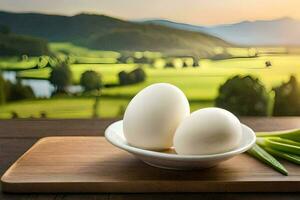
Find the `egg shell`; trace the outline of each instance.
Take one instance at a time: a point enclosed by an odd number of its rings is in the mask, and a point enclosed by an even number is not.
[[[240,122],[237,117],[228,111],[223,109],[217,108],[205,108],[194,112],[181,123],[177,129],[174,138],[174,145],[176,153],[186,155],[206,155],[212,154],[223,153],[231,150],[239,146],[241,140],[242,134],[242,128]]]
[[[132,146],[144,149],[155,150],[167,149],[173,145],[173,136],[178,126],[183,119],[190,115],[190,109],[188,101],[185,95],[180,89],[173,85],[165,83],[157,83],[147,87],[138,93],[130,102],[125,112],[123,120],[123,129],[124,135],[128,143]]]

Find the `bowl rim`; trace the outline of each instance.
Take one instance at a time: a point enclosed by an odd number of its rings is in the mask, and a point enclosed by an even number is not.
[[[242,140],[246,138],[245,134],[247,134],[250,139],[248,140],[250,141],[245,144],[246,145],[240,146],[232,150],[224,152],[225,153],[210,154],[200,155],[185,155],[173,154],[151,150],[142,149],[137,147],[132,146],[127,143],[120,142],[116,140],[113,134],[121,134],[115,130],[116,125],[117,126],[123,126],[123,120],[119,120],[109,125],[105,131],[105,137],[108,142],[117,147],[131,153],[143,156],[153,157],[172,160],[199,160],[216,159],[220,158],[229,157],[242,153],[248,150],[252,147],[253,147],[256,141],[256,136],[253,130],[246,125],[241,123],[243,133]]]

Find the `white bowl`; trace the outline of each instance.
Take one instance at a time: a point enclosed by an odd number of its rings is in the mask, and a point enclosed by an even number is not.
[[[152,166],[166,169],[185,170],[199,169],[211,167],[216,165],[221,162],[231,158],[248,150],[255,144],[256,137],[254,131],[242,123],[242,131],[243,129],[242,139],[239,147],[227,152],[215,154],[207,155],[179,155],[175,153],[174,149],[172,149],[160,152],[161,151],[154,151],[142,149],[135,147],[131,146],[127,143],[123,133],[123,121],[121,120],[110,125],[105,131],[105,136],[108,141],[115,146],[128,152],[131,153],[139,159]]]

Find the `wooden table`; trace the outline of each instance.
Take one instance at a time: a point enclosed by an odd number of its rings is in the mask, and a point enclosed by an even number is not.
[[[86,120],[82,119],[76,120],[0,120],[0,174],[2,175],[9,166],[33,144],[40,138],[47,136],[95,136],[103,135],[105,128],[111,123],[118,119],[100,119],[102,120],[90,119]],[[32,195],[28,194],[22,194],[18,195],[14,194],[8,194],[0,193],[0,199],[48,199],[94,199],[132,199],[136,200],[141,199],[182,199],[186,200],[193,199],[248,199],[262,199],[266,200],[287,199],[300,199],[300,193],[215,193],[175,194],[45,194],[36,194]],[[257,131],[267,131],[294,128],[300,128],[300,117],[270,118],[257,118],[251,117],[249,118],[242,118],[241,121]]]

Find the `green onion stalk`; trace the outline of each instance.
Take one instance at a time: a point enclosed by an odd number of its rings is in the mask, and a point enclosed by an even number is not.
[[[271,167],[284,175],[288,175],[288,171],[286,169],[276,158],[277,157],[281,158],[296,164],[300,166],[300,129],[293,129],[289,130],[280,131],[266,132],[257,132],[256,135],[257,136],[256,143],[253,148],[247,151],[250,155],[269,165]]]

